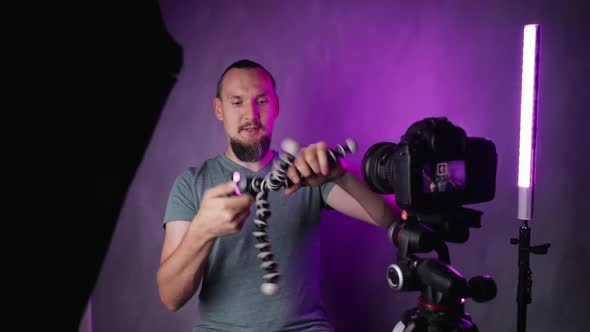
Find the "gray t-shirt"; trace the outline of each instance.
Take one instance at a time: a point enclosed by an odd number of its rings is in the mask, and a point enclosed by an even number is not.
[[[272,296],[263,295],[260,290],[265,272],[260,266],[261,261],[256,255],[260,252],[254,246],[258,242],[252,233],[256,230],[254,219],[256,208],[252,203],[250,216],[239,233],[216,239],[207,263],[199,296],[199,319],[192,332],[227,331],[254,332],[283,331],[333,331],[322,302],[319,280],[320,256],[320,238],[319,228],[321,209],[329,208],[325,201],[335,183],[331,182],[318,187],[303,187],[290,196],[284,196],[283,190],[271,191],[268,196],[271,214],[268,220],[267,235],[280,275],[278,293]],[[176,179],[168,200],[165,214],[164,223],[175,220],[191,221],[197,212],[205,190],[230,180],[234,171],[239,171],[241,175],[263,177],[272,170],[272,161],[259,171],[254,172],[234,162],[222,154],[188,169]],[[274,150],[274,161],[279,155]]]

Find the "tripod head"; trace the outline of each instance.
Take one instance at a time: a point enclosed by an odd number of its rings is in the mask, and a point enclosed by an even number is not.
[[[438,328],[440,332],[455,331],[477,331],[477,327],[472,323],[469,315],[464,310],[465,298],[471,298],[477,302],[486,302],[492,300],[496,295],[497,290],[494,280],[487,275],[476,276],[467,281],[461,273],[451,265],[447,242],[463,243],[468,240],[470,227],[481,227],[480,218],[482,213],[476,210],[459,207],[435,213],[410,213],[404,211],[402,221],[392,225],[389,230],[389,238],[398,249],[397,263],[389,266],[387,270],[387,281],[389,286],[396,291],[420,291],[417,307],[407,312],[394,331],[398,332],[423,331],[433,331],[432,328]],[[437,252],[438,258],[421,258],[414,254],[429,253],[433,251]]]

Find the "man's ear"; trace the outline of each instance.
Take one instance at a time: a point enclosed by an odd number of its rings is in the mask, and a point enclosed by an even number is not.
[[[220,99],[216,97],[213,102],[214,110],[215,115],[218,120],[223,121],[223,115],[222,108],[222,104]]]

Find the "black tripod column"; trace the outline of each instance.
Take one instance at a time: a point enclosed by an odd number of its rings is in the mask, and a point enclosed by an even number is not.
[[[530,268],[530,254],[546,254],[550,246],[549,242],[539,246],[530,246],[530,238],[531,230],[527,220],[524,220],[519,230],[519,239],[511,238],[511,244],[518,245],[518,268],[519,268],[517,292],[517,332],[526,332],[527,311],[527,307],[532,301],[532,272]]]

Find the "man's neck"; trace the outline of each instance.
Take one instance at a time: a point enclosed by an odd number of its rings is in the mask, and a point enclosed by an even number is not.
[[[224,155],[236,163],[254,172],[256,172],[263,168],[271,161],[273,157],[273,153],[272,149],[269,149],[264,157],[260,160],[256,162],[244,162],[237,158],[232,149],[228,145],[228,147]]]

